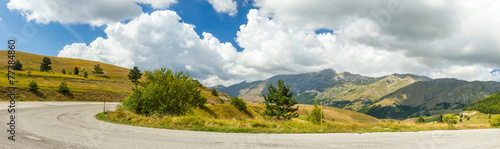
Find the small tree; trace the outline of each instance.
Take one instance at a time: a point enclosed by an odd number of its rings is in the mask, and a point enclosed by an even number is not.
[[[29,84],[29,91],[36,92],[38,91],[38,86],[36,81],[32,80]]]
[[[324,118],[324,116],[321,111],[321,109],[317,106],[317,102],[315,102],[314,107],[310,115],[308,115],[307,119],[313,123],[317,124],[321,122],[322,118]]]
[[[14,70],[22,70],[23,65],[21,63],[18,59],[15,63],[14,68]]]
[[[41,72],[45,71],[45,72],[53,69],[52,68],[50,65],[52,64],[50,58],[46,57],[44,57],[41,64],[40,69],[40,71],[43,71]]]
[[[283,119],[284,120],[288,120],[292,118],[298,117],[298,113],[296,113],[299,107],[294,108],[293,106],[297,104],[298,103],[293,96],[294,92],[290,90],[290,85],[285,86],[283,80],[279,79],[277,82],[278,89],[272,84],[269,85],[268,90],[267,96],[263,95],[265,101],[266,109],[263,114],[267,116],[274,117],[279,120]]]
[[[467,117],[467,121],[469,121],[470,117]]]
[[[80,74],[79,73],[79,70],[77,66],[76,68],[75,66],[73,74],[76,75]]]
[[[68,87],[66,82],[61,82],[61,83],[58,90],[56,91],[63,94],[68,94],[70,91]]]
[[[129,79],[130,80],[132,81],[130,82],[138,83],[138,81],[141,77],[143,75],[139,72],[142,72],[137,68],[139,67],[134,66],[133,69],[131,69],[128,75],[127,75]]]
[[[212,89],[211,95],[212,94],[214,96],[218,96],[218,93],[216,89]]]
[[[425,123],[425,118],[422,116],[420,116],[417,120],[416,124],[417,123]]]
[[[88,78],[88,74],[87,71],[84,71],[84,76],[83,74],[84,78]]]
[[[246,103],[241,99],[237,97],[234,97],[230,99],[230,104],[234,106],[240,110],[242,110],[242,111],[247,109]]]
[[[491,119],[491,113],[488,118]]]
[[[63,67],[62,72],[62,74],[66,74],[66,71]]]
[[[99,64],[96,64],[94,67],[94,69],[93,74],[97,74],[98,76],[102,74],[104,74],[104,70],[101,68]]]
[[[28,77],[31,77],[31,73],[32,73],[30,69],[28,72],[27,70]]]

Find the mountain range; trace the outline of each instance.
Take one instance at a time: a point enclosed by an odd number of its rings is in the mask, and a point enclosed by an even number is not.
[[[365,113],[380,118],[386,118],[401,119],[423,115],[444,114],[458,111],[470,104],[492,94],[500,92],[500,82],[488,81],[477,81],[471,82],[462,80],[446,78],[444,79],[432,79],[428,77],[411,74],[393,74],[380,77],[369,77],[347,72],[338,73],[332,69],[326,69],[321,71],[301,74],[287,75],[278,75],[265,80],[250,82],[243,82],[226,87],[221,85],[212,87],[233,97],[239,97],[248,102],[263,102],[263,94],[267,93],[267,88],[272,82],[274,86],[278,79],[284,80],[286,85],[287,83],[295,93],[296,100],[301,104],[312,104],[316,101],[321,102],[326,106],[336,107]]]

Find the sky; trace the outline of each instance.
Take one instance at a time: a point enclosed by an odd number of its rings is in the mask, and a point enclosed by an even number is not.
[[[17,42],[17,50],[36,54],[93,60],[129,68],[136,66],[143,71],[165,67],[174,71],[184,71],[207,86],[223,85],[227,86],[244,81],[262,80],[280,74],[296,74],[318,71],[331,68],[339,72],[349,72],[366,76],[377,77],[397,73],[409,73],[436,78],[454,78],[471,81],[500,81],[500,16],[500,2],[493,0],[474,1],[470,0],[376,0],[372,1],[356,0],[195,0],[89,0],[83,1],[61,0],[8,0],[0,2],[0,35],[0,47],[7,47],[7,40],[14,38]]]

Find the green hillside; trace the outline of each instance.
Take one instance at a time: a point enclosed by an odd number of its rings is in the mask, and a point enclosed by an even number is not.
[[[473,111],[471,110],[479,111],[483,113],[490,114],[500,114],[500,93],[496,93],[473,103],[468,106],[463,108],[463,111]]]
[[[134,85],[128,79],[127,75],[130,71],[130,69],[125,68],[109,64],[93,61],[69,58],[46,56],[17,51],[15,60],[19,60],[23,66],[23,69],[14,71],[18,96],[17,101],[104,101],[121,101],[127,97],[131,92]],[[228,101],[229,95],[222,93],[217,97],[211,95],[211,90],[207,87],[201,86],[201,92],[202,96],[206,97],[209,103],[218,103],[222,101]],[[2,62],[0,69],[0,75],[7,76],[7,63],[8,59],[6,50],[0,50],[0,62]],[[8,79],[0,79],[0,101],[5,101],[9,98],[7,96]],[[44,57],[50,58],[52,63],[52,70],[48,72],[39,72],[41,62]],[[63,94],[56,92],[59,86],[62,81],[67,83],[70,90],[70,94]],[[103,69],[106,74],[100,75],[96,75],[92,74],[93,68],[98,63]],[[29,91],[29,82],[35,80],[40,88],[37,92]],[[80,75],[68,74],[72,73],[75,67],[79,67]],[[82,77],[85,69],[88,73],[88,78]],[[63,68],[67,73],[62,75]]]

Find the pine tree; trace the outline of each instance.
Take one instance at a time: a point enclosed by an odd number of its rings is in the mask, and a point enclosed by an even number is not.
[[[94,69],[93,74],[97,74],[98,75],[104,74],[104,72],[102,68],[101,68],[99,64],[96,64],[94,67]]]
[[[88,78],[88,74],[87,71],[84,71],[84,76],[83,74],[84,78]]]
[[[38,91],[38,86],[36,81],[32,80],[29,84],[29,91],[36,92]]]
[[[278,88],[271,84],[269,85],[268,90],[267,96],[263,94],[263,96],[265,100],[266,109],[263,114],[269,116],[274,117],[279,120],[288,120],[295,117],[298,117],[298,113],[294,113],[298,110],[299,107],[294,108],[293,106],[297,104],[298,103],[293,96],[294,92],[290,90],[290,85],[285,86],[283,80],[279,79],[277,83]]]
[[[18,59],[15,63],[14,70],[22,70],[23,65],[21,64],[19,60]]]
[[[41,64],[40,69],[40,71],[47,71],[52,70],[52,67],[50,65],[52,64],[50,58],[46,57],[44,57]]]
[[[437,119],[438,122],[443,122],[443,116],[444,115],[440,114]]]
[[[64,68],[62,70],[62,74],[66,74],[66,72]]]
[[[74,70],[74,75],[78,75],[79,74],[79,70],[78,67],[75,67]]]
[[[137,68],[139,67],[134,66],[134,68],[129,71],[131,72],[127,75],[129,79],[130,80],[132,81],[130,82],[138,83],[138,80],[141,78],[142,74],[141,74],[139,69]]]

